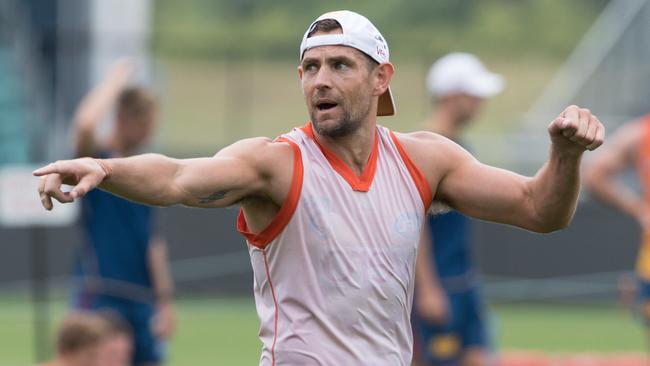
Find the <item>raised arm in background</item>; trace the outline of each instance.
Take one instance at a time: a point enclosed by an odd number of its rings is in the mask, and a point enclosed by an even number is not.
[[[650,228],[650,214],[641,196],[618,180],[618,175],[634,163],[644,135],[644,121],[634,121],[620,127],[608,142],[593,158],[585,168],[585,186],[593,193],[608,203],[634,218],[644,227]]]
[[[96,130],[99,123],[106,114],[115,103],[117,97],[126,84],[134,68],[132,62],[125,59],[114,62],[109,71],[98,85],[86,95],[79,105],[75,113],[73,124],[74,153],[75,157],[94,156],[102,147],[96,136]]]

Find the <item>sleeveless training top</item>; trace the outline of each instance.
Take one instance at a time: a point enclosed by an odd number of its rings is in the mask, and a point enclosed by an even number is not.
[[[311,123],[280,137],[277,141],[288,142],[294,150],[294,166],[293,179],[288,197],[269,226],[259,234],[249,232],[243,213],[238,217],[238,229],[247,239],[254,275],[254,289],[257,311],[261,322],[259,335],[263,344],[260,365],[333,365],[409,366],[412,354],[412,334],[410,323],[416,253],[425,212],[432,199],[431,190],[423,176],[407,156],[394,134],[385,128],[378,126],[373,150],[364,171],[359,177],[335,155],[315,141]]]
[[[643,136],[640,148],[639,147],[637,158],[637,171],[641,181],[641,185],[643,189],[644,198],[646,205],[650,205],[650,114],[643,117]],[[637,261],[637,272],[640,277],[647,281],[650,281],[650,232],[644,232]]]

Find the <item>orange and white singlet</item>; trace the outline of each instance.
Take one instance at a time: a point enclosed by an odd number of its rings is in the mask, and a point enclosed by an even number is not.
[[[643,122],[643,135],[642,140],[637,157],[637,171],[641,181],[644,195],[645,204],[650,206],[650,115],[642,117]],[[642,241],[637,259],[637,272],[640,277],[646,281],[650,281],[650,232],[644,232]]]
[[[395,135],[385,128],[378,126],[373,150],[365,169],[359,177],[331,152],[317,143],[310,123],[283,136],[277,140],[288,142],[294,150],[294,170],[290,193],[272,223],[259,234],[251,234],[241,211],[238,220],[238,229],[247,239],[254,275],[254,289],[257,311],[261,322],[259,335],[263,343],[260,365],[268,366],[293,365],[314,365],[341,366],[345,365],[410,366],[412,351],[412,334],[410,324],[416,254],[424,216],[432,198],[431,190],[423,176],[407,156]]]

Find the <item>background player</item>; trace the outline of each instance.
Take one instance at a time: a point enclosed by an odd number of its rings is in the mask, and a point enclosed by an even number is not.
[[[153,154],[117,159],[80,159],[56,162],[34,172],[40,179],[39,192],[44,208],[53,209],[52,198],[67,203],[83,196],[96,187],[151,205],[183,204],[196,207],[211,208],[242,204],[238,227],[246,237],[254,271],[256,303],[261,322],[260,337],[264,343],[261,365],[286,364],[347,364],[406,365],[411,361],[412,343],[410,321],[416,253],[422,221],[433,197],[473,216],[541,232],[555,231],[568,225],[575,210],[579,188],[579,166],[583,151],[598,148],[604,136],[604,127],[588,110],[570,106],[548,125],[551,147],[549,160],[532,179],[481,164],[450,140],[429,132],[394,134],[377,124],[377,116],[395,114],[389,86],[393,73],[386,41],[366,18],[350,11],[328,12],[313,22],[303,36],[298,71],[311,122],[277,140],[259,138],[242,140],[224,149],[211,158],[181,160]],[[318,219],[337,213],[343,224],[333,227],[330,221]],[[68,193],[60,190],[63,183],[75,186]],[[328,269],[337,270],[334,282]],[[337,200],[328,204],[327,196]]]
[[[94,313],[105,320],[108,325],[108,336],[101,346],[99,357],[101,361],[101,366],[127,366],[132,365],[133,351],[133,336],[130,325],[119,315],[111,311],[101,311]]]
[[[485,315],[476,270],[472,261],[470,249],[471,234],[470,229],[471,223],[468,217],[456,211],[428,216],[416,269],[416,291],[412,322],[415,340],[414,359],[418,365],[487,365],[489,360],[487,355],[488,339]],[[432,66],[427,77],[426,84],[435,104],[435,109],[427,123],[427,129],[450,139],[464,146],[461,140],[461,133],[479,113],[483,102],[501,92],[505,83],[502,77],[487,70],[476,56],[465,53],[451,53],[437,60]]]
[[[56,339],[56,358],[51,362],[41,365],[44,366],[107,366],[104,362],[102,355],[104,352],[104,346],[113,333],[109,322],[104,318],[96,314],[84,312],[72,312],[62,321],[58,329]]]
[[[116,312],[125,319],[133,330],[134,349],[133,362],[137,365],[155,365],[162,361],[162,343],[170,337],[175,324],[175,317],[172,299],[172,283],[168,267],[166,245],[163,238],[153,234],[154,219],[151,207],[138,204],[99,190],[88,193],[82,202],[82,223],[85,229],[85,242],[79,253],[75,273],[74,306],[80,309],[96,310],[109,309]],[[74,138],[75,156],[80,157],[114,158],[129,156],[139,152],[149,140],[156,125],[157,114],[156,101],[149,91],[140,87],[125,87],[134,68],[129,60],[120,60],[113,64],[106,76],[82,101],[76,113],[74,123]],[[100,123],[113,107],[115,111],[114,123],[107,139],[99,139],[96,132]]]
[[[650,114],[627,123],[620,127],[602,151],[595,155],[592,161],[587,165],[585,177],[585,184],[595,195],[635,219],[639,224],[642,230],[642,238],[636,268],[638,279],[637,291],[641,313],[645,320],[646,328],[650,326]],[[637,193],[617,179],[619,174],[630,167],[634,167],[640,179],[643,190],[643,195]],[[650,327],[646,330],[650,335]]]

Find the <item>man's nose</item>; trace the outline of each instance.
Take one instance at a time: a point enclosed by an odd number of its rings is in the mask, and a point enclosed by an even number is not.
[[[331,88],[331,74],[328,68],[326,67],[321,67],[318,71],[315,77],[314,84],[316,89],[326,89]]]

